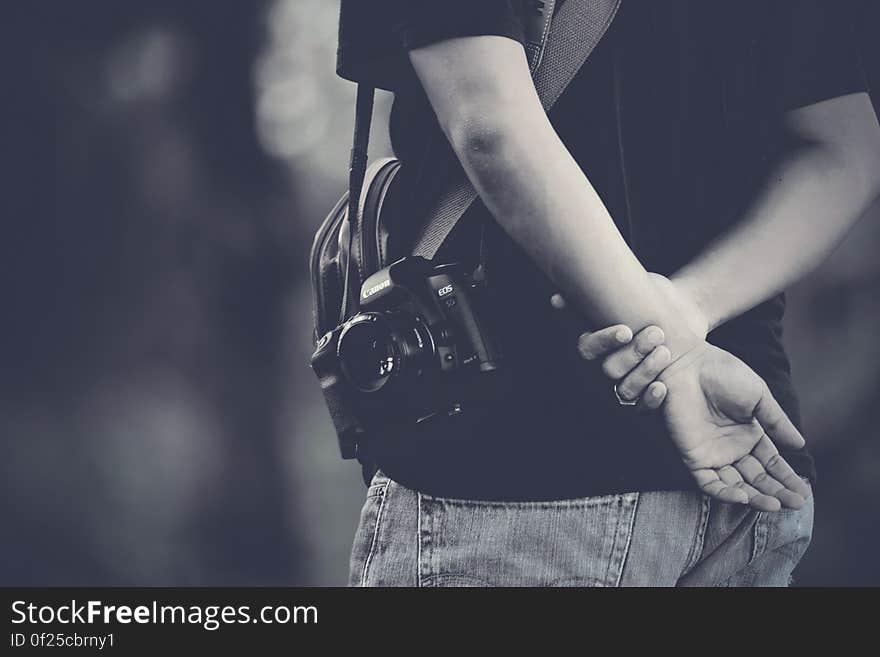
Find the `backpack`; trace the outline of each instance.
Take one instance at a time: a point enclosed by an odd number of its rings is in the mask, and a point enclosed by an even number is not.
[[[354,132],[349,173],[349,186],[319,227],[314,238],[310,258],[314,325],[315,359],[331,332],[358,312],[358,294],[354,293],[370,275],[388,265],[389,241],[393,228],[392,205],[402,164],[395,158],[379,159],[368,166],[367,152],[375,88],[360,82],[357,89]],[[526,52],[537,91],[545,110],[550,109],[608,29],[619,7],[620,0],[565,0],[554,15],[555,0],[525,2]],[[417,231],[409,253],[431,260],[477,195],[461,166],[450,172],[442,191],[429,207]],[[367,482],[375,468],[365,447],[369,439],[352,413],[350,405],[339,391],[338,377],[316,370],[336,431],[342,459],[359,459]]]

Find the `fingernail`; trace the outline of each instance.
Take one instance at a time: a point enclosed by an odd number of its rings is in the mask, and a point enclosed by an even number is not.
[[[618,342],[622,343],[626,343],[630,341],[630,333],[626,328],[621,328],[616,332],[615,337]]]
[[[661,397],[662,393],[662,389],[658,386],[654,386],[651,391],[651,393],[652,397],[657,398]]]
[[[650,342],[655,343],[659,343],[663,341],[663,334],[661,330],[656,328],[651,328],[653,329],[649,329],[647,337]]]
[[[663,345],[657,347],[657,353],[656,358],[662,363],[668,362],[671,358],[671,353],[667,347]]]

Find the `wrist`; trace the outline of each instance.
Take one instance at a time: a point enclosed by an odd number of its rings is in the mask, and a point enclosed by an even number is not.
[[[681,326],[680,321],[666,323],[663,327],[665,337],[664,344],[670,351],[670,365],[694,351],[700,348],[705,342],[704,338],[686,327]]]
[[[708,322],[702,309],[688,288],[680,286],[676,281],[656,273],[649,273],[649,277],[658,296],[659,305],[662,307],[660,320],[664,322],[662,326],[666,335],[665,343],[673,355],[685,353],[704,340],[709,330]]]
[[[657,380],[668,384],[669,380],[678,372],[691,366],[702,358],[710,346],[704,339],[696,339],[682,345],[676,350],[670,349],[672,356],[670,362],[657,377]]]
[[[713,297],[698,279],[681,272],[669,277],[676,290],[685,301],[684,303],[689,309],[689,324],[698,335],[703,338],[721,323],[711,301]]]

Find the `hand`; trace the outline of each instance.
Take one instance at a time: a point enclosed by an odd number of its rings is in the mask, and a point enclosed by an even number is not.
[[[775,511],[784,506],[798,509],[809,495],[809,489],[779,454],[771,439],[786,447],[801,448],[805,442],[767,388],[763,380],[741,361],[730,354],[703,342],[660,372],[662,356],[657,361],[646,357],[656,352],[665,337],[659,327],[646,327],[632,339],[632,331],[627,326],[613,326],[594,333],[584,333],[579,340],[579,348],[583,357],[589,360],[604,358],[603,371],[623,389],[625,398],[633,399],[641,394],[641,405],[654,409],[665,401],[664,415],[669,432],[685,463],[704,493],[721,501],[745,503],[760,510]],[[652,274],[652,278],[660,293],[665,295],[697,334],[704,336],[708,323],[699,308],[667,278]],[[644,395],[662,385],[659,403]],[[553,307],[565,308],[565,300],[558,294],[551,299]]]
[[[770,392],[765,382],[741,360],[718,348],[704,342],[666,368],[659,377],[669,388],[664,408],[664,416],[670,435],[684,462],[705,494],[725,502],[744,503],[762,511],[776,511],[782,506],[796,509],[801,507],[809,495],[809,489],[778,452],[774,442],[782,447],[801,449],[805,441]]]
[[[593,332],[584,332],[578,338],[578,349],[581,356],[587,360],[603,359],[602,368],[606,375],[617,383],[618,394],[625,399],[638,401],[637,408],[641,410],[655,410],[661,406],[667,394],[666,385],[661,381],[655,380],[671,360],[670,352],[663,344],[665,336],[661,328],[654,326],[646,327],[634,336],[632,330],[624,325],[616,325]],[[564,297],[555,293],[551,298],[551,306],[561,310],[565,308]]]
[[[665,336],[658,326],[647,326],[633,337],[632,329],[624,325],[616,325],[593,332],[585,332],[579,336],[578,347],[581,354],[587,360],[603,359],[602,369],[609,378],[616,382],[618,393],[624,399],[639,400],[638,408],[653,410],[663,405],[667,392],[665,384],[656,379],[672,358],[669,351],[663,344]],[[704,339],[708,331],[708,321],[697,303],[683,288],[664,276],[654,273],[648,273],[658,295],[682,317],[691,331],[700,339]],[[566,301],[560,293],[551,296],[551,305],[560,310],[566,309]]]

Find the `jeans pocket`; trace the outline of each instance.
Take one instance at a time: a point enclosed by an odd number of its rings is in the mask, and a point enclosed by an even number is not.
[[[424,586],[615,586],[619,584],[630,541],[638,493],[548,502],[488,502],[439,498],[421,495],[419,502],[419,584]]]
[[[372,558],[375,551],[389,480],[380,470],[373,477],[368,488],[365,501],[362,507],[358,525],[353,543],[350,560],[348,585],[352,587],[365,586],[367,581]]]
[[[765,584],[779,586],[787,586],[790,582],[792,572],[804,555],[811,541],[813,531],[814,509],[813,494],[801,509],[786,509],[775,512],[762,512],[758,514],[754,527],[752,553],[749,563],[750,570],[761,575],[755,577],[754,584],[759,585]],[[803,479],[810,487],[810,481]]]

